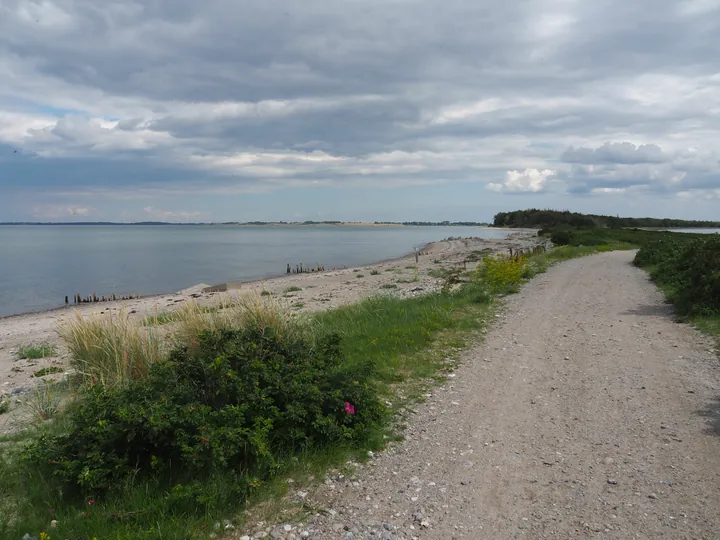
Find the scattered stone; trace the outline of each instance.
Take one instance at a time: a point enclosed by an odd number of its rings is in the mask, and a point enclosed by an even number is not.
[[[310,533],[307,531],[303,531],[300,533],[300,537],[303,538],[308,538],[310,537]]]
[[[245,535],[239,538],[241,539],[238,540],[251,540],[250,536],[246,535]]]
[[[52,528],[56,528],[58,523],[57,520],[52,520],[50,524],[51,529]]]
[[[603,461],[605,465],[610,465],[614,463],[614,459],[610,457],[606,457]]]
[[[608,484],[613,485],[617,485],[618,483],[617,479],[612,478],[608,478],[607,481]]]
[[[416,485],[418,485],[422,483],[418,476],[414,476],[410,478],[410,483]]]
[[[253,538],[257,539],[266,538],[268,535],[268,533],[264,531],[259,531],[254,534]]]
[[[283,528],[285,532],[290,532],[292,530],[292,526],[288,524],[285,524]]]
[[[655,493],[651,493],[648,495],[648,499],[649,498],[654,500],[658,498],[658,497]]]

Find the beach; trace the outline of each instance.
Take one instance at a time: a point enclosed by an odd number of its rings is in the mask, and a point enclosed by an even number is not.
[[[120,314],[140,320],[177,309],[187,302],[194,301],[204,306],[216,304],[229,294],[265,294],[281,303],[288,309],[299,314],[338,307],[380,294],[406,297],[425,294],[439,290],[443,279],[431,276],[445,269],[463,267],[468,258],[477,259],[477,252],[488,250],[495,252],[507,252],[508,248],[526,248],[541,242],[533,231],[512,232],[506,239],[452,239],[432,243],[423,248],[416,264],[415,255],[411,254],[399,258],[360,267],[300,274],[291,274],[264,280],[229,284],[225,287],[214,284],[200,284],[175,293],[151,296],[128,300],[81,305],[47,311],[0,318],[0,394],[23,395],[44,379],[62,377],[62,372],[42,378],[33,377],[42,368],[55,367],[65,370],[68,364],[67,354],[57,332],[59,326],[72,317],[86,317],[116,315]],[[57,356],[38,360],[19,360],[17,352],[21,346],[48,344],[56,346]],[[469,269],[478,263],[470,262],[465,265]],[[211,292],[226,288],[228,292]]]

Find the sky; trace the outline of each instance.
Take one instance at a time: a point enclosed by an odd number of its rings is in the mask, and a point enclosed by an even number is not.
[[[720,0],[217,0],[0,0],[0,221],[89,221],[416,220],[486,221],[499,211],[534,207],[626,215],[720,220]]]

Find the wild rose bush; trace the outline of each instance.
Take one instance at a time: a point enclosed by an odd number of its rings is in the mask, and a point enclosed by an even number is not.
[[[96,496],[124,485],[130,477],[134,481],[152,478],[173,487],[171,496],[186,497],[190,486],[213,474],[233,479],[235,496],[242,496],[271,477],[282,460],[295,453],[339,443],[361,444],[380,423],[385,413],[373,382],[375,367],[371,362],[348,364],[342,353],[337,336],[329,336],[316,343],[301,336],[280,336],[269,327],[203,333],[191,346],[174,349],[168,360],[155,363],[146,378],[133,381],[125,388],[113,388],[97,385],[86,390],[70,412],[72,429],[65,435],[43,437],[26,449],[25,459],[42,470],[48,483],[69,496]]]

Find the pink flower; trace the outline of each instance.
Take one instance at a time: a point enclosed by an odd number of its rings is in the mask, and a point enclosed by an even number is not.
[[[349,402],[345,402],[345,404],[344,409],[346,413],[350,415],[354,415],[355,414],[355,410],[354,406],[350,403]]]
[[[91,499],[89,501],[88,499],[88,504],[90,505],[94,505],[95,503],[95,501]]]

